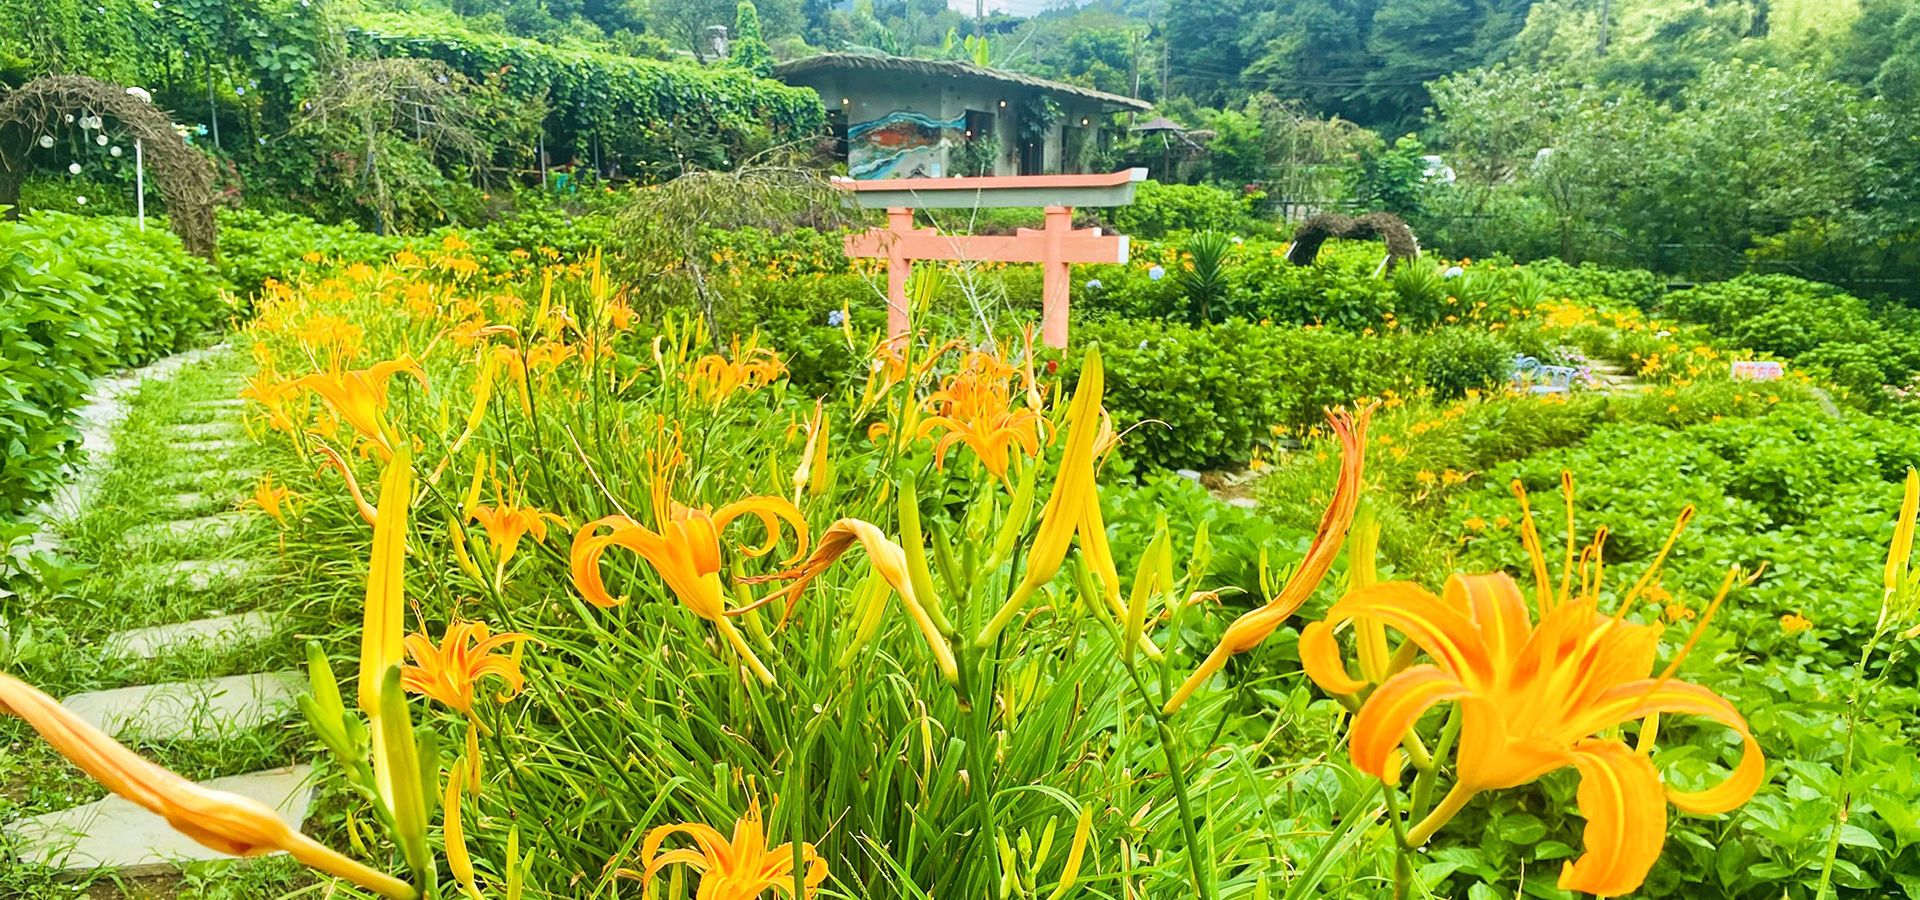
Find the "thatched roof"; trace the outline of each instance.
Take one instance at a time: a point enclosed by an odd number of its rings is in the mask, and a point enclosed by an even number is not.
[[[978,79],[1092,101],[1110,109],[1149,110],[1151,105],[1141,100],[1013,72],[983,67],[965,61],[910,58],[874,53],[833,52],[776,64],[773,75],[784,80],[819,72],[845,71],[854,72],[899,73],[933,77]]]

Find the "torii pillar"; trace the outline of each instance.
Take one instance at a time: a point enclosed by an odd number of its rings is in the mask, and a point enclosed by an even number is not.
[[[883,258],[888,260],[889,337],[898,338],[911,332],[906,287],[914,260],[1040,263],[1043,267],[1043,340],[1049,347],[1067,347],[1070,266],[1075,263],[1125,263],[1129,258],[1129,240],[1125,236],[1103,235],[1099,229],[1073,229],[1071,219],[1073,206],[1115,206],[1131,204],[1136,185],[1146,177],[1145,169],[1133,169],[1105,175],[1068,175],[872,180],[835,179],[835,185],[852,192],[861,208],[886,208],[889,225],[845,238],[845,252],[852,258]],[[934,229],[914,227],[914,208],[1045,208],[1045,220],[1042,229],[1021,228],[1012,236],[943,235]]]

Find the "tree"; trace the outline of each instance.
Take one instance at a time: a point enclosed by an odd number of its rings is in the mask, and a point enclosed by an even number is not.
[[[737,6],[730,46],[730,61],[733,65],[747,70],[763,78],[772,75],[773,61],[772,54],[761,33],[759,16],[753,0],[740,0]]]

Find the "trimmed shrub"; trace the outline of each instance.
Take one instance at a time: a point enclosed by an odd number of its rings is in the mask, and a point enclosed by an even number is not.
[[[79,438],[73,419],[94,377],[117,365],[139,364],[183,347],[218,322],[227,310],[216,275],[206,263],[186,253],[175,236],[160,227],[141,232],[131,220],[36,212],[17,222],[0,222],[0,455],[0,513],[17,513],[58,485]]]

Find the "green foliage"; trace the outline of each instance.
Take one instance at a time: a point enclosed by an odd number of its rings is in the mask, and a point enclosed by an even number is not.
[[[574,152],[586,155],[592,138],[599,139],[602,154],[633,170],[657,176],[676,173],[689,166],[726,169],[776,136],[812,135],[824,126],[824,109],[812,90],[788,87],[735,68],[711,69],[542,44],[524,39],[474,33],[446,20],[395,14],[367,14],[357,21],[354,45],[387,56],[419,56],[437,59],[473,78],[499,72],[507,95],[527,100],[542,99],[553,111],[547,127],[578,137]]]
[[[1103,215],[1119,233],[1140,238],[1161,238],[1177,232],[1208,229],[1245,234],[1262,230],[1253,212],[1259,198],[1255,194],[1209,186],[1168,184],[1150,180],[1137,185],[1134,203],[1105,211]]]
[[[0,222],[0,454],[0,512],[15,513],[59,484],[78,436],[73,419],[94,377],[115,366],[140,364],[183,347],[216,324],[226,311],[214,275],[204,262],[187,254],[173,235],[158,227],[140,233],[131,220],[81,217],[37,211],[18,222]]]
[[[1223,232],[1208,230],[1191,235],[1184,245],[1184,264],[1175,277],[1178,287],[1185,295],[1188,321],[1193,324],[1206,324],[1216,322],[1225,315],[1219,307],[1229,288],[1229,259],[1234,246],[1230,236]]]
[[[1877,318],[1866,302],[1835,287],[1789,276],[1744,275],[1725,282],[1703,285],[1673,294],[1665,305],[1668,312],[1684,321],[1698,322],[1733,345],[1793,360],[1824,375],[1858,401],[1869,404],[1882,401],[1881,385],[1904,386],[1920,368],[1920,335]]]
[[[737,7],[733,28],[730,34],[730,64],[764,78],[771,75],[774,61],[770,50],[761,32],[759,13],[752,0],[741,0]]]
[[[1416,216],[1424,209],[1429,179],[1425,145],[1411,133],[1397,139],[1391,146],[1374,148],[1362,153],[1359,164],[1353,172],[1350,190],[1356,202],[1366,210],[1392,212],[1405,217]]]
[[[1245,461],[1258,444],[1272,438],[1273,429],[1306,429],[1323,423],[1323,410],[1389,389],[1408,387],[1411,380],[1399,345],[1334,331],[1261,326],[1234,319],[1212,327],[1193,328],[1160,321],[1113,320],[1080,326],[1074,340],[1100,344],[1107,369],[1107,405],[1119,429],[1135,428],[1121,444],[1123,454],[1150,469],[1211,468]],[[1061,365],[1070,381],[1077,369],[1077,363],[1069,359]]]
[[[1489,332],[1468,328],[1443,328],[1426,335],[1414,338],[1422,381],[1440,398],[1451,399],[1461,397],[1469,390],[1485,390],[1502,384],[1509,378],[1515,353],[1512,346]]]

